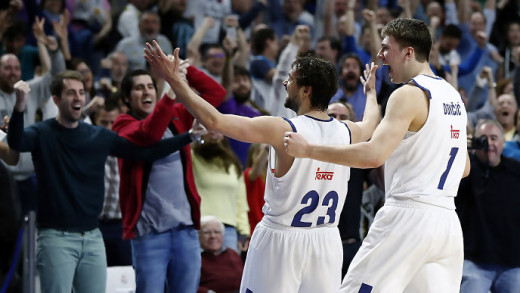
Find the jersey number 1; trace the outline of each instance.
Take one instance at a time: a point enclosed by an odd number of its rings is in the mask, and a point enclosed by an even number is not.
[[[452,148],[450,152],[450,157],[447,166],[446,170],[445,170],[440,179],[439,186],[438,184],[438,189],[442,190],[444,186],[446,180],[455,158],[459,148],[455,147],[453,148]]]
[[[291,226],[296,227],[311,227],[313,223],[309,222],[303,222],[302,219],[303,215],[311,213],[318,207],[319,199],[319,195],[315,190],[311,190],[303,197],[301,203],[304,204],[308,204],[308,205],[299,210],[295,215],[291,224]],[[329,223],[335,223],[335,214],[338,203],[338,194],[334,191],[329,191],[323,199],[322,206],[328,206],[327,214],[329,217]],[[325,219],[324,215],[317,218],[317,225],[325,224]],[[333,203],[329,206],[331,199]]]

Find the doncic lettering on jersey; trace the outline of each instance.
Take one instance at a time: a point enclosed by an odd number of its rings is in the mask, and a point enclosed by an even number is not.
[[[461,110],[461,106],[459,102],[455,103],[451,102],[452,103],[443,103],[444,113],[445,115],[449,115],[458,116],[462,115]]]

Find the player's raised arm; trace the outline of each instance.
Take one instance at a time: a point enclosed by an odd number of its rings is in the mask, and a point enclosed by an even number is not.
[[[364,72],[360,79],[363,85],[363,89],[366,96],[366,104],[362,121],[357,122],[345,121],[351,130],[352,139],[352,143],[364,142],[370,139],[380,119],[380,115],[379,106],[377,102],[377,95],[375,86],[376,78],[376,72],[379,67],[372,62],[370,65],[366,64]]]
[[[406,85],[394,91],[389,99],[386,115],[378,126],[369,142],[363,142],[350,145],[341,146],[337,145],[324,145],[310,144],[298,134],[289,132],[285,136],[284,141],[287,152],[292,156],[297,157],[305,157],[322,161],[340,164],[358,168],[374,168],[383,164],[400,142],[422,109],[420,105],[416,100],[417,95],[424,96],[424,94],[420,88],[414,86]]]
[[[225,135],[241,141],[256,143],[267,143],[272,145],[276,148],[282,149],[282,141],[283,133],[290,129],[289,123],[284,122],[282,118],[272,117],[259,117],[251,118],[232,115],[226,115],[222,114],[193,91],[186,82],[181,79],[177,73],[179,69],[179,48],[174,49],[174,56],[173,60],[166,56],[156,41],[153,41],[153,45],[148,43],[144,50],[145,54],[144,56],[154,70],[169,83],[171,87],[177,96],[178,100],[184,104],[191,114],[210,130],[218,131]]]

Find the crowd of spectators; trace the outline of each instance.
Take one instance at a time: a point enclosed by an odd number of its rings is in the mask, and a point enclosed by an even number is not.
[[[434,72],[459,90],[468,113],[468,134],[476,133],[468,143],[475,172],[462,182],[460,209],[463,231],[472,237],[464,239],[469,262],[475,266],[494,265],[486,270],[501,272],[520,268],[517,247],[507,244],[508,235],[518,239],[515,218],[503,216],[504,209],[520,208],[519,201],[503,194],[516,188],[501,190],[498,186],[518,186],[519,172],[508,170],[517,164],[509,159],[496,160],[491,164],[484,153],[493,152],[500,158],[520,159],[520,65],[520,3],[512,0],[154,0],[3,0],[0,9],[0,119],[0,127],[5,133],[16,102],[15,82],[25,80],[31,90],[22,119],[25,127],[56,116],[59,112],[50,89],[52,77],[67,69],[78,71],[84,79],[85,101],[82,121],[110,128],[115,121],[115,131],[137,145],[144,146],[186,131],[191,127],[193,119],[185,109],[170,100],[175,98],[167,83],[150,70],[143,56],[146,43],[155,39],[166,53],[171,54],[179,46],[188,83],[223,113],[252,117],[264,115],[295,117],[295,113],[283,106],[287,94],[283,84],[297,55],[314,54],[335,64],[340,88],[331,100],[330,116],[339,119],[362,120],[366,99],[360,80],[365,64],[376,61],[381,42],[380,31],[385,24],[396,17],[409,17],[423,20],[429,24],[434,41],[429,61]],[[268,145],[253,145],[248,160],[249,144],[209,134],[199,140],[153,165],[126,159],[116,164],[116,158],[109,157],[105,167],[105,204],[99,218],[105,239],[109,265],[128,265],[139,260],[139,250],[146,259],[147,247],[133,240],[133,257],[128,242],[117,241],[117,234],[126,239],[147,239],[165,231],[176,235],[186,227],[191,241],[199,237],[189,234],[199,228],[200,216],[218,216],[210,219],[213,231],[201,230],[200,240],[217,233],[224,245],[245,256],[249,237],[260,218]],[[370,171],[353,170],[347,204],[340,229],[346,255],[354,255],[382,199],[381,169]],[[37,209],[39,184],[30,153],[19,153],[8,147],[7,138],[0,137],[0,157],[15,185],[20,198],[22,215]],[[378,68],[376,84],[378,102],[384,115],[387,100],[396,86],[389,81],[387,65]],[[480,236],[473,231],[490,228],[493,216],[504,230],[502,234],[486,233]],[[139,282],[145,276],[155,278],[145,260],[141,259]],[[177,179],[166,184],[162,181],[164,168],[171,168]],[[491,197],[483,201],[475,196],[493,196],[501,192],[501,205],[493,205]],[[207,255],[203,254],[202,273],[207,272],[204,259],[227,249],[219,247]],[[182,190],[182,200],[162,193],[170,189]],[[169,198],[180,203],[167,211],[161,202]],[[146,78],[142,89],[135,88],[139,78]],[[491,178],[505,172],[507,176],[500,177],[500,185]],[[169,116],[161,121],[158,117],[161,109]],[[9,262],[1,260],[0,276]],[[494,139],[503,139],[503,145],[495,146]],[[163,216],[173,221],[160,221]],[[489,253],[489,258],[477,253]]]

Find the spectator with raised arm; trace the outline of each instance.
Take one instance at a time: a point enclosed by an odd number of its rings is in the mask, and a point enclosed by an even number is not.
[[[40,78],[29,80],[28,84],[31,90],[27,103],[26,110],[23,114],[24,125],[29,126],[34,124],[37,110],[51,94],[49,89],[53,76],[65,70],[65,61],[60,51],[56,42],[50,42],[46,45],[49,52],[51,62],[49,71]],[[21,79],[21,71],[20,62],[17,56],[13,54],[5,54],[0,56],[0,117],[11,116],[16,99],[14,84]],[[35,209],[36,180],[34,176],[34,168],[30,153],[20,153],[19,163],[12,167],[8,167],[14,178],[18,184],[19,192],[22,203],[22,209],[23,213]]]
[[[120,201],[123,220],[123,239],[131,239],[133,264],[136,274],[137,293],[163,292],[166,287],[166,292],[195,292],[199,284],[200,270],[200,249],[196,231],[199,227],[200,213],[200,197],[194,182],[190,145],[186,146],[164,158],[153,163],[134,159],[120,160]],[[119,116],[113,127],[118,134],[139,145],[146,145],[178,136],[191,128],[194,120],[183,105],[175,102],[175,94],[170,91],[158,101],[155,83],[151,76],[144,70],[135,70],[126,75],[121,85],[121,96],[130,111]],[[193,66],[189,66],[186,71],[180,72],[180,78],[184,79],[214,106],[218,106],[224,99],[225,91],[219,84]]]
[[[191,137],[187,132],[183,134],[147,148],[140,148],[110,130],[80,122],[84,103],[83,75],[74,71],[65,71],[55,76],[50,86],[53,100],[59,107],[59,115],[55,118],[34,124],[24,129],[24,112],[28,105],[30,86],[21,80],[15,84],[16,100],[8,131],[8,142],[13,149],[22,152],[31,152],[39,184],[38,193],[37,225],[38,229],[36,265],[39,273],[42,292],[68,293],[73,290],[77,292],[103,292],[106,288],[106,256],[101,233],[98,228],[98,217],[102,209],[104,194],[104,166],[108,155],[137,160],[153,161],[177,150],[191,141]]]

